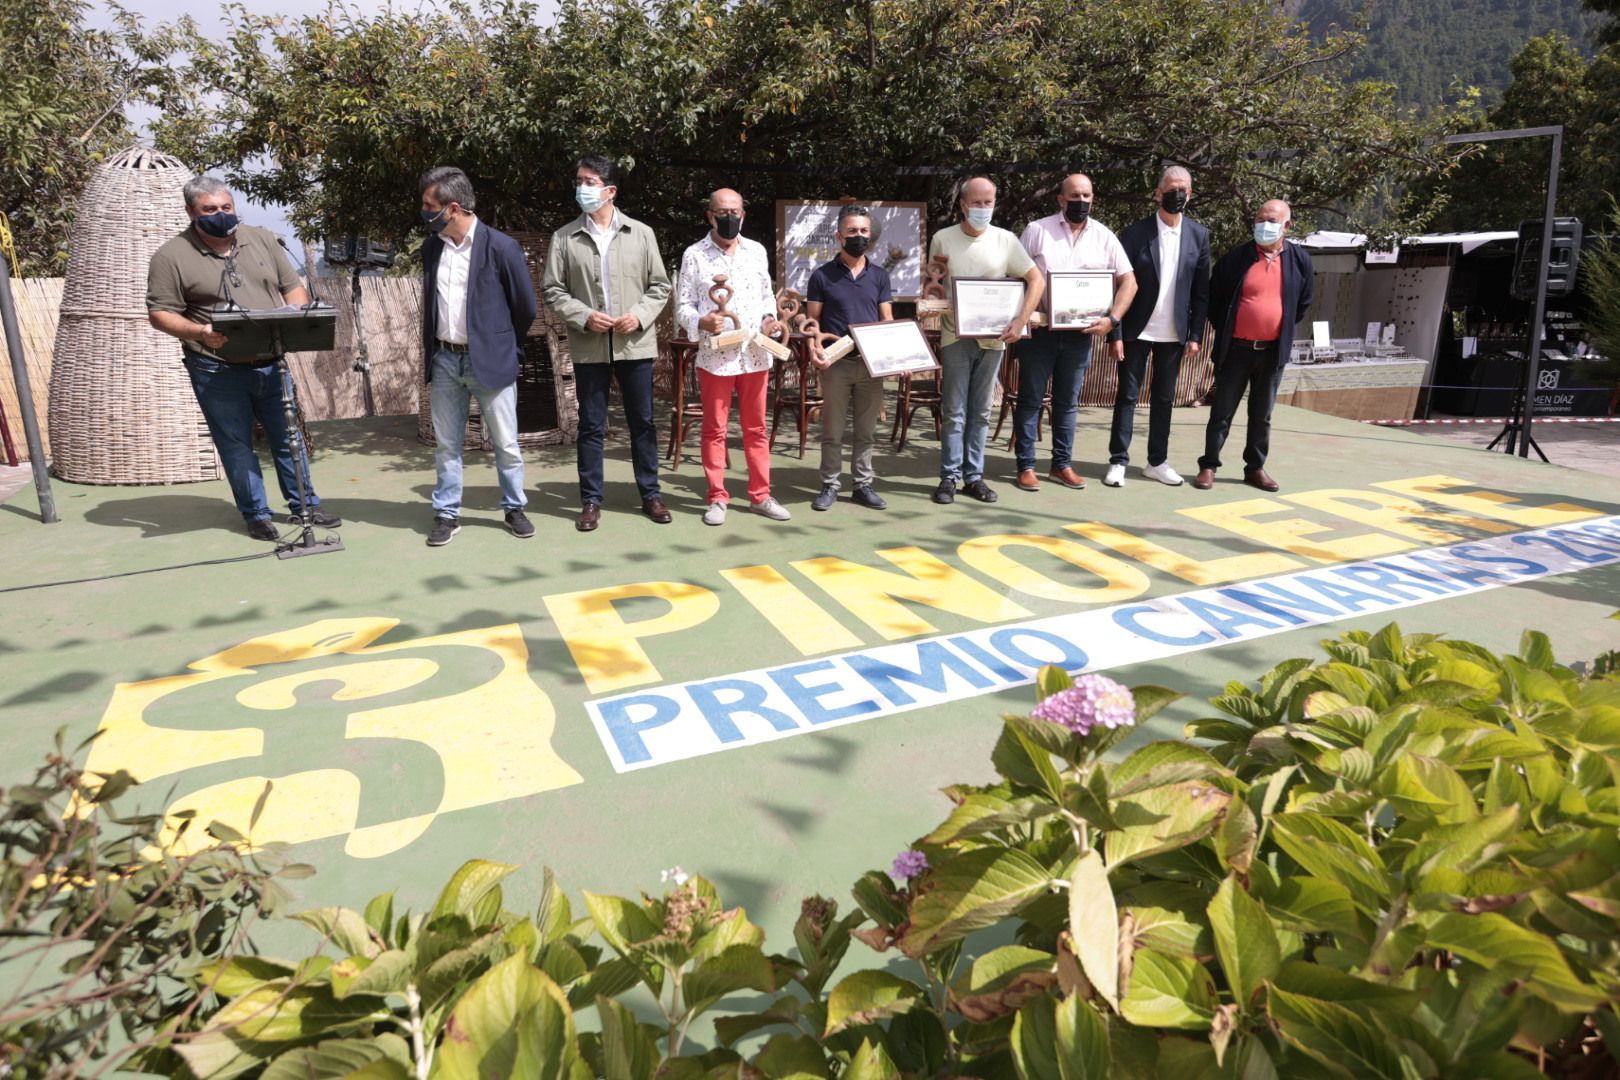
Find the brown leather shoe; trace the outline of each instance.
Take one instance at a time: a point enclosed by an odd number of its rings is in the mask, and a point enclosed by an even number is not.
[[[1072,467],[1065,467],[1061,469],[1053,469],[1047,478],[1068,488],[1077,490],[1084,489],[1086,485],[1084,478],[1074,471]]]
[[[642,509],[644,514],[654,522],[660,524],[669,524],[672,520],[672,514],[660,497],[654,497],[643,502]]]
[[[1021,490],[1029,492],[1037,492],[1040,487],[1040,482],[1033,468],[1019,471],[1014,485]]]
[[[1277,492],[1281,486],[1262,469],[1245,470],[1244,477],[1244,483],[1267,492]]]
[[[1215,480],[1215,470],[1211,468],[1200,468],[1197,474],[1190,482],[1195,489],[1205,490],[1212,488]]]
[[[595,530],[599,526],[600,510],[599,504],[592,502],[583,504],[576,522],[576,530],[583,532],[587,532]]]

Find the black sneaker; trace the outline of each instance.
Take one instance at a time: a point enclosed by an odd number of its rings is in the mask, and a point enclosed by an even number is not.
[[[279,540],[279,533],[272,519],[268,518],[262,518],[246,522],[246,531],[251,538],[263,541],[274,542]]]
[[[997,493],[992,489],[981,479],[977,479],[964,485],[963,492],[973,498],[984,503],[993,503],[997,501],[998,497]]]
[[[874,491],[871,485],[866,484],[855,487],[852,497],[852,501],[861,506],[876,510],[884,510],[887,506],[886,501]]]
[[[427,541],[427,546],[442,546],[448,544],[455,535],[460,531],[459,518],[441,515],[435,518],[434,524]]]
[[[311,512],[311,523],[317,527],[328,529],[340,528],[343,522],[341,518],[315,507]],[[289,524],[301,527],[303,523],[301,517],[295,513],[289,513],[287,520]]]
[[[506,512],[504,520],[507,528],[515,537],[526,539],[535,536],[535,528],[521,509],[513,509]]]
[[[826,511],[831,509],[836,501],[839,490],[837,484],[824,484],[821,490],[811,503],[813,511]]]
[[[941,480],[931,499],[938,504],[950,504],[954,502],[957,485],[955,480],[947,478]]]

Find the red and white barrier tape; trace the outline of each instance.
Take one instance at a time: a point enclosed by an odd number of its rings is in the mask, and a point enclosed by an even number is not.
[[[1487,418],[1407,419],[1409,420],[1391,419],[1363,420],[1360,422],[1380,426],[1455,425],[1500,425],[1508,423],[1511,418],[1507,417]],[[1558,423],[1611,423],[1620,422],[1620,416],[1598,417],[1550,417],[1536,416],[1532,418],[1533,424]]]

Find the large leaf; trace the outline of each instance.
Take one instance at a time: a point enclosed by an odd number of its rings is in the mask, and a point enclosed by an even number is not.
[[[1046,996],[1033,1000],[1020,1009],[1013,1026],[1011,1046],[1019,1080],[1106,1080],[1109,1074],[1110,1060],[1108,1031],[1101,1017],[1076,993],[1062,1000]]]
[[[1378,788],[1404,813],[1420,820],[1432,819],[1442,824],[1456,824],[1477,818],[1479,810],[1470,787],[1452,767],[1435,757],[1408,752],[1395,757],[1393,772],[1387,771]]]
[[[842,1076],[842,1080],[900,1080],[900,1073],[880,1042],[875,1044],[868,1040],[863,1040],[860,1046],[851,1056],[849,1065]]]
[[[598,997],[595,1002],[601,1025],[600,1040],[605,1080],[651,1080],[662,1056],[657,1048],[655,1032],[639,1022],[634,1012],[621,1002],[605,997]]]
[[[1237,1004],[1245,1011],[1255,992],[1278,971],[1281,964],[1281,952],[1274,926],[1261,905],[1230,876],[1222,882],[1208,908],[1208,914],[1218,954],[1229,983],[1234,987]]]
[[[977,849],[947,859],[929,875],[927,890],[911,904],[911,929],[900,944],[908,955],[919,956],[945,947],[979,929],[992,925],[1050,889],[1051,875],[1029,855],[1018,849]]]
[[[1314,876],[1339,883],[1348,889],[1356,905],[1371,914],[1380,911],[1391,891],[1392,885],[1381,858],[1366,840],[1340,821],[1307,812],[1273,814],[1270,823],[1273,837],[1286,853]]]
[[[746,989],[767,992],[776,989],[775,971],[769,960],[756,945],[738,944],[729,947],[719,954],[696,964],[685,976],[682,987],[688,1012],[702,1011],[724,996]]]
[[[1106,838],[1107,864],[1112,868],[1134,859],[1177,849],[1198,841],[1216,828],[1231,799],[1227,792],[1205,781],[1184,781],[1147,790],[1129,798],[1114,800],[1111,809],[1121,828]]]
[[[328,974],[334,994],[341,999],[354,994],[382,995],[403,992],[413,969],[412,959],[406,951],[389,949],[370,961],[350,956],[333,965]]]
[[[408,1046],[400,1036],[388,1032],[371,1038],[332,1040],[290,1051],[275,1059],[261,1075],[261,1080],[346,1080],[359,1074],[366,1066],[379,1062],[389,1062],[398,1067],[408,1066],[410,1062]]]
[[[1401,1054],[1382,1032],[1347,1008],[1338,1004],[1293,994],[1274,988],[1268,994],[1269,1013],[1280,1034],[1285,1041],[1336,1072],[1347,1070],[1349,1075],[1404,1080],[1412,1075],[1403,1067]],[[1421,1071],[1415,1075],[1430,1075]]]
[[[455,872],[442,890],[428,919],[429,923],[445,915],[458,915],[466,919],[469,925],[475,928],[491,924],[499,913],[498,902],[492,915],[484,902],[498,887],[501,880],[518,868],[514,865],[502,864],[484,860],[474,859],[465,863]]]
[[[448,1080],[484,1080],[497,1076],[511,1080],[565,1080],[578,1053],[573,1016],[561,989],[547,976],[521,956],[512,956],[489,970],[464,993],[446,1022],[443,1039],[435,1064],[435,1076]]]
[[[361,914],[346,908],[329,907],[294,913],[293,918],[312,927],[345,954],[370,958],[377,956],[383,950]]]
[[[234,1035],[257,1042],[274,1043],[344,1034],[390,1015],[382,998],[353,996],[339,1002],[328,987],[267,984],[234,999],[212,1018],[219,1026],[230,1028]]]
[[[1528,990],[1564,1012],[1586,1012],[1598,1007],[1607,1000],[1600,988],[1584,983],[1576,976],[1558,945],[1547,936],[1518,925],[1506,916],[1494,912],[1476,915],[1450,914],[1439,916],[1428,928],[1427,945],[1450,951],[1488,969],[1500,964],[1513,964],[1527,969],[1531,974],[1525,985]]]
[[[636,964],[641,977],[656,993],[662,986],[662,965],[637,946],[659,935],[660,929],[643,907],[625,898],[582,891],[587,908],[599,934],[621,955]]]
[[[1287,930],[1299,933],[1330,933],[1342,938],[1365,940],[1370,926],[1360,915],[1348,889],[1337,882],[1311,877],[1284,877],[1262,897],[1262,901],[1275,923]]]
[[[257,956],[238,956],[225,961],[219,961],[208,965],[199,971],[196,978],[204,985],[209,987],[222,998],[232,998],[248,992],[265,983],[286,979],[294,973],[294,966],[281,961]]]
[[[992,751],[991,761],[999,774],[1012,784],[1030,789],[1056,802],[1061,799],[1062,783],[1048,750],[1030,739],[1016,725],[1004,724],[1002,733]]]
[[[1127,1021],[1138,1026],[1207,1030],[1213,1018],[1216,1003],[1213,979],[1203,966],[1191,958],[1168,955],[1151,948],[1141,948],[1134,955],[1132,972],[1120,1005],[1120,1013]]]
[[[1058,807],[1046,799],[1038,797],[1010,797],[1003,786],[999,792],[995,790],[971,794],[953,809],[947,820],[922,840],[923,844],[942,845],[962,839],[997,831],[1010,826],[1026,824],[1058,812]]]
[[[998,947],[975,959],[969,970],[951,985],[948,1001],[950,1007],[972,1023],[988,1023],[1015,1012],[1032,998],[1041,995],[1058,981],[1053,953],[1017,945]]]
[[[848,1028],[870,1023],[906,1012],[919,1003],[926,1004],[926,992],[914,983],[881,970],[869,969],[856,972],[840,981],[829,994],[824,1037],[830,1037]]]
[[[1083,972],[1096,990],[1115,1012],[1119,1009],[1120,929],[1115,898],[1103,860],[1095,850],[1086,852],[1076,863],[1069,890],[1069,928]]]
[[[829,1072],[826,1056],[819,1043],[811,1037],[800,1034],[779,1034],[772,1037],[761,1050],[753,1064],[768,1080],[809,1080],[816,1077],[826,1078]]]
[[[1135,751],[1110,771],[1109,782],[1111,793],[1118,798],[1167,784],[1227,774],[1227,770],[1213,757],[1202,749],[1185,743],[1161,741],[1148,744]]]

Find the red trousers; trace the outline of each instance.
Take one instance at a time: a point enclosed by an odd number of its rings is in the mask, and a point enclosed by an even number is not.
[[[704,412],[701,433],[701,458],[708,485],[708,502],[730,501],[725,486],[726,447],[731,399],[734,391],[738,397],[743,446],[749,474],[748,495],[753,503],[770,497],[770,452],[765,417],[769,370],[733,376],[716,375],[700,368],[697,373]]]

